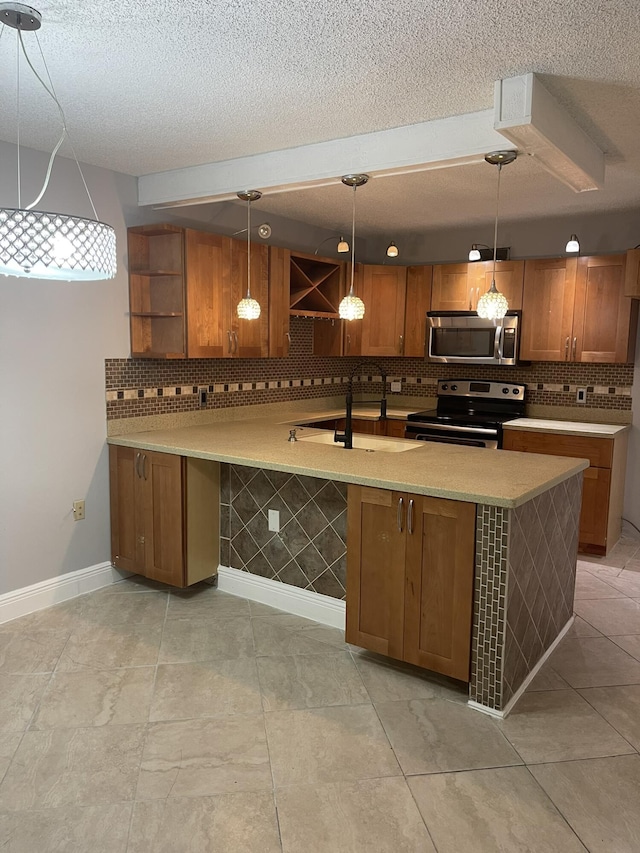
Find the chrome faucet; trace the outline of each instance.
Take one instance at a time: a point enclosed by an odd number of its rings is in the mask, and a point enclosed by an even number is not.
[[[340,434],[337,430],[334,433],[334,442],[344,443],[345,449],[352,449],[353,445],[352,413],[353,409],[353,381],[357,371],[364,367],[375,367],[381,375],[383,388],[382,395],[380,402],[380,419],[386,418],[387,410],[386,387],[386,373],[377,362],[363,361],[356,364],[350,375],[347,394],[346,395],[346,409],[345,428],[344,433]]]

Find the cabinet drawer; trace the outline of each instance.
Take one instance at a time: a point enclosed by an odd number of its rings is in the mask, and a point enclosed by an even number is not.
[[[521,431],[505,428],[504,432],[503,449],[552,455],[557,456],[584,458],[589,460],[591,465],[600,468],[611,468],[613,452],[613,439]]]

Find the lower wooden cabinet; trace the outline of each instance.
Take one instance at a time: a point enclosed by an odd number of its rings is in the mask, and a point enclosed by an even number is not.
[[[185,587],[216,574],[219,554],[219,463],[120,446],[111,445],[109,449],[110,459],[111,545],[113,566],[174,586]]]
[[[347,563],[347,607],[346,638],[348,642],[397,659],[404,660],[463,681],[469,681],[475,546],[475,504],[359,486],[349,486],[348,498]]]
[[[604,555],[615,545],[621,535],[625,472],[628,438],[628,432],[619,432],[614,438],[579,436],[509,429],[505,424],[502,449],[586,459],[590,460],[590,467],[584,471],[579,536],[579,552]]]

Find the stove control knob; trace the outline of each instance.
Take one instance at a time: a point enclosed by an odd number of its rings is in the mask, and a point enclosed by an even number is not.
[[[509,389],[505,387],[502,389],[502,393],[505,394],[505,395],[509,393]]]
[[[519,389],[515,388],[512,391],[513,395],[518,395],[519,393]]]
[[[448,385],[446,384],[444,384],[441,386],[442,390],[448,390]]]
[[[452,391],[456,391],[458,388],[458,386],[454,384],[450,386]]]

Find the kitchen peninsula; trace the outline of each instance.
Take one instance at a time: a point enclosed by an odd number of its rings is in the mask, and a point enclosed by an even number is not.
[[[288,441],[291,426],[319,418],[319,414],[280,410],[279,415],[245,420],[220,420],[198,425],[111,435],[112,495],[112,527],[119,524],[113,493],[119,453],[129,453],[129,466],[141,483],[154,479],[146,465],[146,453],[164,460],[171,458],[217,470],[221,462],[240,472],[257,469],[349,485],[347,563],[347,640],[469,681],[469,702],[495,714],[507,712],[532,671],[571,622],[583,469],[589,464],[583,460],[416,442],[401,452],[350,449],[303,440],[322,433],[310,427],[298,427],[298,441]],[[351,542],[352,526],[365,517],[360,510],[364,504],[381,508],[398,528],[397,535],[409,537],[415,528],[417,544],[403,545],[394,532],[382,530],[373,514],[372,537],[378,536],[392,564],[370,579],[378,591],[367,585],[367,575],[361,573],[359,535]],[[429,661],[455,662],[460,626],[460,598],[465,589],[468,618],[466,641],[467,664],[465,673]],[[470,542],[468,582],[463,578],[451,587],[447,567],[458,573],[458,543]],[[418,569],[396,565],[396,552],[416,550],[425,556]],[[430,566],[436,571],[435,585],[420,577]],[[160,509],[146,507],[146,517],[168,518]],[[211,529],[217,530],[218,502],[212,509]],[[434,631],[452,616],[443,635],[434,639]],[[407,623],[397,639],[398,621],[405,612]],[[154,497],[162,501],[164,480]],[[410,601],[414,603],[415,618],[410,617]],[[210,480],[217,487],[217,475]]]

